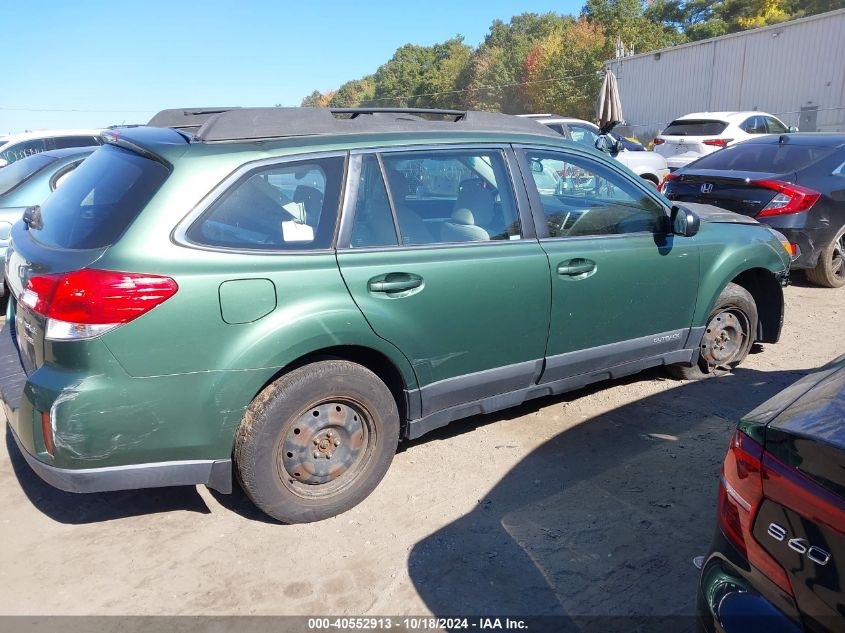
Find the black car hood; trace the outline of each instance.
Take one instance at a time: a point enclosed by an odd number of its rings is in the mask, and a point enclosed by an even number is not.
[[[754,218],[729,211],[712,205],[689,202],[685,202],[680,205],[691,210],[699,216],[703,222],[718,223],[759,224]]]

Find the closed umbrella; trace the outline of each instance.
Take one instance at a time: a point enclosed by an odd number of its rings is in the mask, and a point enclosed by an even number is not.
[[[617,80],[613,72],[608,68],[605,73],[596,103],[596,118],[602,134],[607,134],[618,123],[623,121],[623,115]]]

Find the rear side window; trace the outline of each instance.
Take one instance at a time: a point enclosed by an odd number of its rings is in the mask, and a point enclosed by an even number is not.
[[[56,158],[42,155],[44,154],[37,154],[15,162],[4,168],[0,169],[0,196],[5,195],[30,178],[45,167],[57,160]]]
[[[10,163],[47,150],[46,140],[42,139],[33,139],[35,140],[24,141],[11,145],[6,148],[0,153],[0,157]]]
[[[725,122],[714,120],[685,119],[683,120],[676,120],[671,123],[662,132],[662,136],[708,136],[719,135],[726,129],[728,124]]]
[[[248,173],[237,182],[188,229],[187,236],[192,243],[216,247],[252,250],[305,250],[330,248],[333,240],[339,204],[344,165],[343,156],[301,161],[260,168]]]
[[[835,150],[830,148],[773,143],[769,144],[747,142],[732,146],[702,157],[693,164],[696,169],[711,169],[774,173],[783,173],[801,170],[827,157]]]
[[[43,244],[65,249],[90,249],[106,247],[114,243],[151,199],[169,175],[169,171],[163,164],[117,147],[105,146],[88,157],[47,200],[40,209],[40,228],[31,228],[33,237]]]

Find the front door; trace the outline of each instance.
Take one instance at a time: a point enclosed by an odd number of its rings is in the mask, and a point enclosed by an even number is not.
[[[658,365],[660,356],[685,349],[695,306],[699,280],[699,253],[694,239],[668,235],[668,208],[658,195],[618,167],[586,153],[539,149],[525,149],[520,160],[527,181],[540,242],[549,257],[552,293],[551,323],[546,354],[546,369],[541,382],[548,382],[650,359]]]
[[[349,291],[375,332],[398,348],[412,363],[419,381],[423,416],[478,400],[528,387],[541,368],[547,334],[550,302],[548,259],[533,234],[530,215],[521,218],[510,177],[511,165],[503,148],[475,148],[444,150],[390,151],[352,156],[344,222],[338,246],[338,262]]]

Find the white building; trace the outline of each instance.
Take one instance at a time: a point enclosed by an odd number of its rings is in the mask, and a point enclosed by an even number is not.
[[[797,125],[801,131],[845,132],[845,8],[779,24],[608,61],[605,65],[614,71],[618,80],[626,126],[619,126],[619,132],[649,141],[675,118],[691,112],[760,110],[775,114],[788,125]]]

